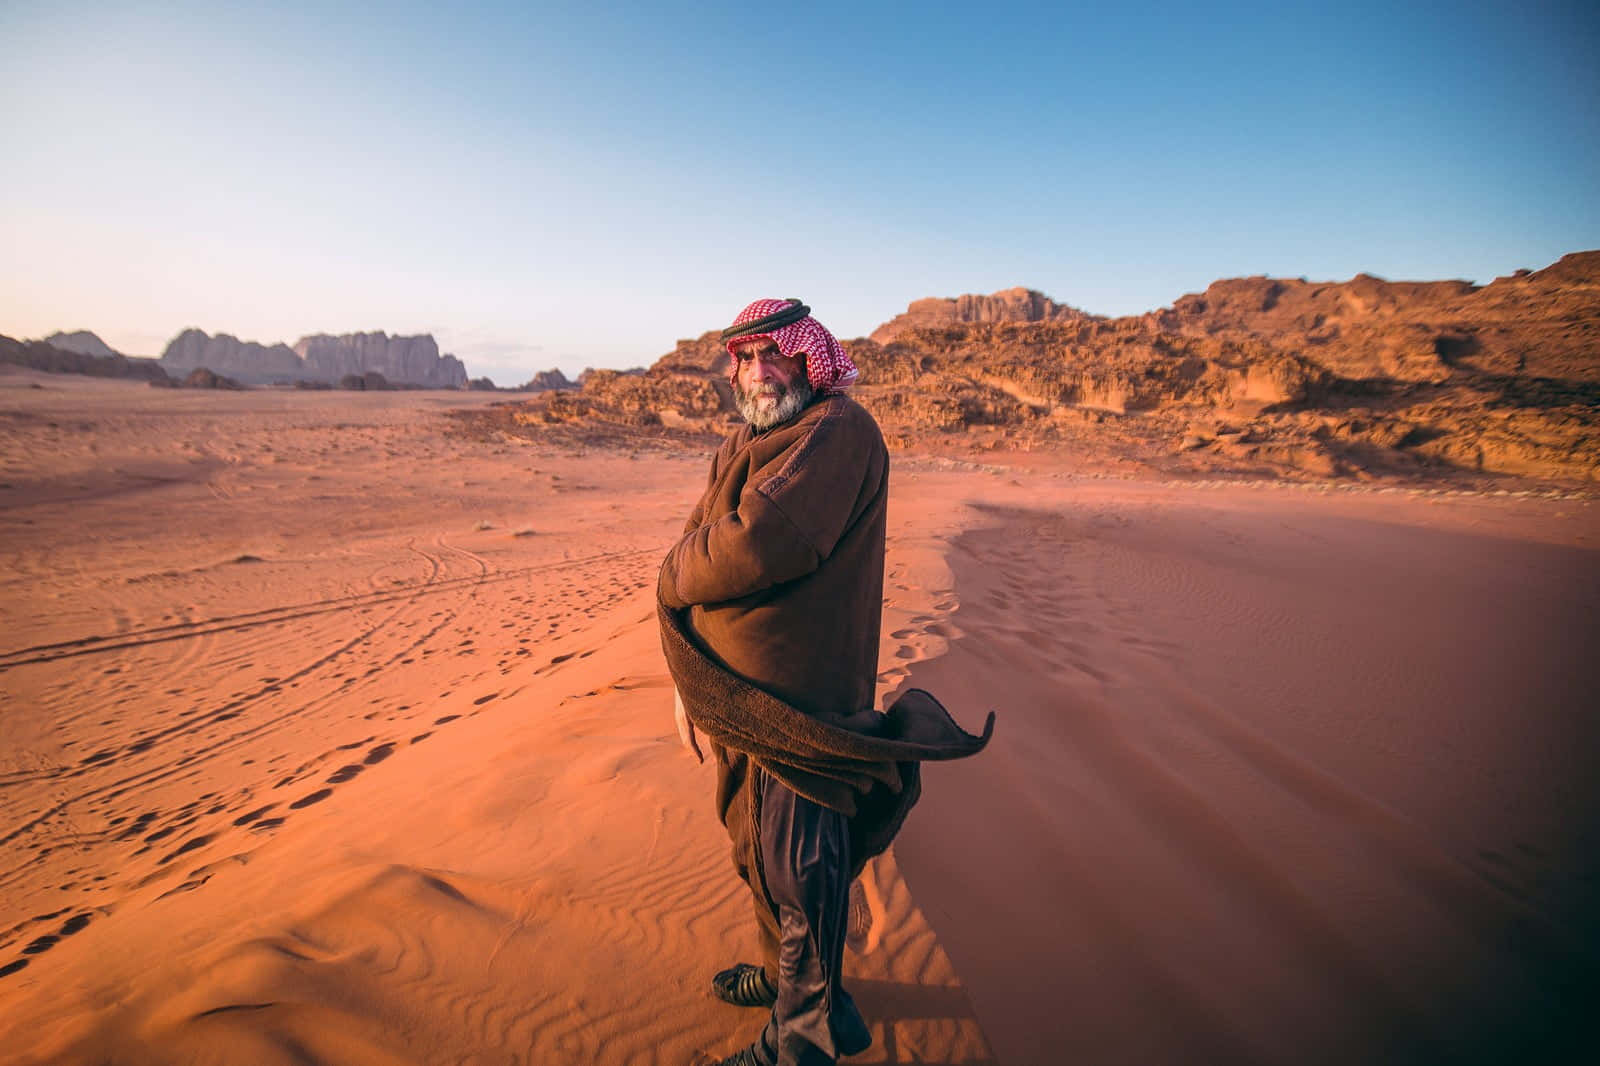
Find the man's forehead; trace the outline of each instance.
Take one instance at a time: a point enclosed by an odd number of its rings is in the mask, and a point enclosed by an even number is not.
[[[736,340],[730,344],[730,349],[736,352],[751,351],[766,353],[780,350],[777,344],[771,337],[758,336],[747,339]]]

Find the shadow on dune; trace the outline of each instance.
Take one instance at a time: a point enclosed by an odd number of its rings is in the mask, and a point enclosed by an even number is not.
[[[962,634],[942,657],[916,664],[902,684],[933,691],[965,722],[997,710],[995,740],[980,758],[925,769],[926,793],[895,846],[907,883],[951,957],[999,1060],[1136,1063],[1532,1061],[1596,1041],[1578,1021],[1597,988],[1595,838],[1600,794],[1584,755],[1598,739],[1588,698],[1600,679],[1583,646],[1599,585],[1592,551],[1313,511],[1241,512],[1162,506],[995,512],[996,526],[961,535],[949,556],[961,604],[951,619]]]
[[[897,1036],[898,1022],[945,1022],[978,1029],[978,1022],[965,990],[957,986],[935,986],[878,980],[850,978],[847,983],[848,989],[874,1030],[875,1046],[872,1054],[884,1056],[887,1062],[915,1061],[932,1063],[936,1066],[997,1066],[998,1060],[992,1057],[953,1059],[925,1059],[918,1056],[915,1048],[901,1048]]]

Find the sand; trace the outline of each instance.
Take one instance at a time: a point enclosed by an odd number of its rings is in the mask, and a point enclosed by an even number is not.
[[[0,1046],[7,1061],[93,1063],[683,1063],[748,1043],[762,1018],[709,998],[709,974],[754,952],[754,929],[710,803],[713,773],[678,747],[653,618],[653,573],[704,481],[704,454],[575,450],[454,438],[443,411],[495,397],[430,393],[188,393],[67,377],[0,376]],[[896,457],[879,696],[911,684],[935,692],[969,727],[998,712],[994,744],[981,758],[928,768],[925,797],[893,850],[864,877],[873,930],[847,957],[847,977],[876,1037],[859,1062],[1054,1063],[1461,1061],[1525,1050],[1592,989],[1596,964],[1596,620],[1600,515],[1590,500],[1154,483],[1077,475],[1036,455],[1025,463]]]

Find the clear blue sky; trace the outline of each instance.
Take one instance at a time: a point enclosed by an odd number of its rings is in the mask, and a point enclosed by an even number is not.
[[[157,354],[185,326],[273,343],[313,332],[431,332],[474,373],[517,384],[539,368],[644,365],[684,338],[721,325],[754,296],[802,296],[840,336],[861,336],[917,298],[1027,286],[1097,314],[1141,313],[1223,277],[1261,273],[1341,280],[1363,270],[1396,279],[1491,278],[1600,244],[1600,19],[1593,4],[1303,5],[774,5],[437,4],[387,6],[73,3],[0,0],[0,239],[0,333],[27,337],[86,327],[129,354]]]

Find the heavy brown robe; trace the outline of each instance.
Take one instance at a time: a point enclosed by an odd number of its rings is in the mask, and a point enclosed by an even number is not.
[[[849,816],[853,873],[888,844],[919,792],[918,759],[963,757],[984,747],[993,717],[980,738],[964,733],[926,693],[907,694],[886,716],[872,710],[881,619],[889,459],[877,425],[866,411],[844,395],[820,397],[793,420],[759,434],[746,425],[728,437],[714,458],[706,489],[661,568],[658,589],[664,649],[690,719],[706,733],[718,767],[717,811],[732,840],[734,866],[751,887],[770,974],[775,972],[777,929],[761,877],[755,790],[749,787],[752,760],[797,792]]]

